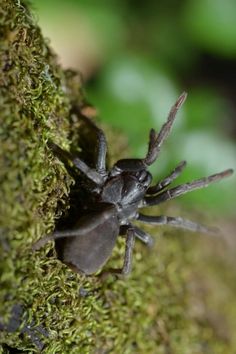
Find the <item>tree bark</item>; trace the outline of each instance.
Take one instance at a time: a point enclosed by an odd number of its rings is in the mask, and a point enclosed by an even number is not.
[[[69,116],[70,107],[75,103],[81,107],[85,105],[79,73],[64,70],[57,64],[57,58],[48,45],[38,27],[26,1],[16,0],[2,0],[0,8],[0,353],[20,352],[35,353],[182,353],[233,353],[236,347],[234,332],[235,326],[235,274],[231,271],[234,262],[227,260],[228,250],[222,257],[222,242],[193,235],[183,235],[176,231],[168,232],[152,228],[151,233],[157,236],[156,245],[150,250],[137,243],[135,247],[132,273],[128,279],[84,277],[74,273],[57,259],[52,242],[33,254],[31,247],[35,241],[53,229],[56,220],[69,203],[68,196],[73,180],[47,146],[47,142],[51,140],[66,149],[77,142],[79,122]],[[124,242],[120,239],[107,268],[120,266],[124,253]]]

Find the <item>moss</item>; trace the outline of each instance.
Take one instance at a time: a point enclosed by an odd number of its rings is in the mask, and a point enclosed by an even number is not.
[[[128,279],[116,279],[109,277],[104,280],[96,276],[86,278],[74,273],[57,259],[51,242],[38,252],[31,253],[31,244],[53,228],[55,221],[68,206],[68,195],[73,181],[63,166],[53,155],[47,147],[49,138],[65,148],[69,148],[70,144],[76,145],[78,138],[78,121],[72,120],[69,115],[70,106],[75,102],[82,106],[84,102],[80,77],[71,71],[63,71],[36,24],[26,2],[15,0],[2,0],[0,10],[0,88],[1,121],[0,128],[1,143],[0,156],[0,233],[1,237],[0,282],[0,345],[3,353],[10,353],[13,348],[21,353],[109,353],[210,353],[234,353],[236,348],[234,333],[236,315],[235,284],[235,274],[231,271],[234,264],[230,259],[228,251],[220,241],[183,235],[152,229],[151,233],[156,235],[156,245],[150,250],[137,243],[134,254],[133,272]],[[123,240],[119,240],[113,257],[107,266],[120,266],[124,252]],[[110,131],[111,141],[117,141],[112,151],[119,151],[124,140],[118,141]]]

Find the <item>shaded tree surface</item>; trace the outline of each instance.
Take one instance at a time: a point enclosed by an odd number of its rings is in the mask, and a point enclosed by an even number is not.
[[[235,276],[235,261],[225,240],[173,231],[167,229],[146,227],[155,237],[156,242],[152,249],[148,249],[137,242],[134,253],[133,271],[128,279],[116,279],[110,276],[103,280],[97,276],[84,277],[74,273],[57,259],[53,246],[50,242],[38,252],[32,253],[31,246],[35,241],[53,229],[56,221],[69,206],[69,194],[74,180],[46,145],[50,139],[65,149],[76,149],[79,138],[79,120],[69,115],[69,109],[75,102],[82,107],[85,103],[79,74],[62,68],[58,65],[57,58],[42,35],[31,12],[29,3],[17,0],[2,0],[0,11],[0,201],[0,353],[20,352],[33,353],[145,353],[234,353],[236,349],[236,341],[234,333],[236,323]],[[124,253],[124,242],[121,238],[107,267],[120,267]],[[121,141],[110,131],[110,140],[115,145],[112,149],[118,157]],[[163,212],[180,213],[178,206],[164,208]],[[159,208],[151,212],[161,213]]]

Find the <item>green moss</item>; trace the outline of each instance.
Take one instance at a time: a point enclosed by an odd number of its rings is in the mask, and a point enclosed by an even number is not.
[[[46,144],[49,139],[68,149],[71,141],[75,147],[78,137],[78,122],[69,119],[69,107],[75,102],[83,105],[84,100],[79,76],[70,71],[64,71],[57,65],[57,59],[48,46],[27,7],[25,2],[14,0],[3,0],[0,9],[0,83],[1,87],[0,98],[0,132],[1,138],[0,161],[0,233],[1,237],[0,280],[0,324],[8,323],[12,316],[12,307],[18,303],[23,309],[23,321],[20,327],[13,330],[0,331],[0,352],[7,353],[14,347],[21,352],[36,353],[44,346],[43,353],[173,353],[177,354],[220,353],[234,353],[236,348],[234,329],[236,324],[235,275],[232,271],[234,260],[230,261],[229,252],[222,242],[200,237],[167,232],[164,236],[162,230],[152,229],[151,233],[156,235],[156,246],[150,250],[137,243],[134,254],[133,271],[128,279],[116,279],[109,277],[103,280],[97,276],[85,278],[74,273],[57,259],[51,242],[34,254],[30,249],[33,242],[52,229],[56,220],[67,207],[68,195],[72,181],[62,164],[52,155]],[[120,239],[113,257],[107,266],[120,266],[124,252],[124,242]],[[110,131],[111,141],[117,141],[112,150],[119,153],[124,140],[116,140]]]

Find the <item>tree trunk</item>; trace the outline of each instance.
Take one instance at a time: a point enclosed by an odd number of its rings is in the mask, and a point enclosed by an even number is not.
[[[233,353],[236,347],[234,334],[236,314],[235,297],[235,275],[231,270],[233,262],[225,260],[226,251],[222,256],[222,242],[192,235],[182,235],[178,232],[168,231],[169,237],[162,238],[163,230],[152,228],[151,233],[158,235],[156,245],[150,250],[137,243],[134,254],[133,271],[128,279],[85,277],[76,274],[58,260],[51,242],[35,253],[31,251],[32,243],[53,229],[56,220],[69,204],[68,196],[73,180],[48,147],[47,142],[51,140],[66,149],[77,142],[79,121],[69,116],[70,107],[75,103],[82,107],[84,103],[79,73],[62,70],[37,25],[26,1],[16,0],[2,0],[0,9],[0,189],[0,353],[39,353],[143,353]],[[124,253],[124,244],[121,239],[108,266],[120,267]]]

